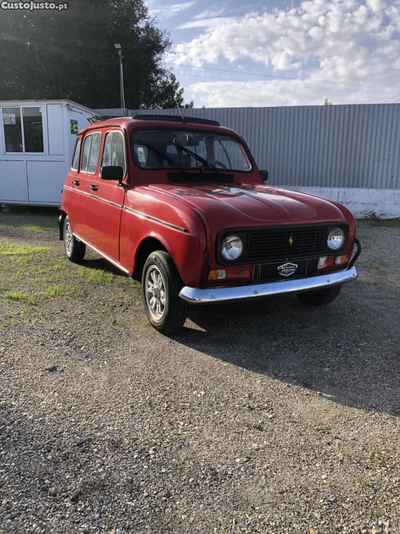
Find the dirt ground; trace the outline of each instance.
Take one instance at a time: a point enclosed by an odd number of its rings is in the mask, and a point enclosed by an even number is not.
[[[8,533],[232,532],[400,532],[400,225],[394,222],[364,221],[357,225],[364,250],[358,263],[360,279],[344,287],[337,301],[321,310],[304,306],[293,295],[248,303],[193,308],[183,332],[165,338],[149,326],[142,306],[140,286],[89,252],[82,266],[72,264],[63,256],[63,244],[57,240],[57,211],[43,212],[0,213],[0,532]]]

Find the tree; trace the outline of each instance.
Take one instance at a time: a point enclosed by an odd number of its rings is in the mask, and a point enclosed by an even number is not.
[[[324,101],[324,106],[332,106],[333,102],[328,100],[326,97]]]
[[[1,74],[0,99],[53,99],[68,98],[93,108],[119,107],[119,65],[114,43],[121,43],[123,50],[126,107],[131,108],[158,108],[184,106],[183,91],[173,73],[164,66],[162,58],[171,45],[169,37],[150,20],[147,8],[142,0],[70,0],[68,11],[38,10],[34,11],[16,10],[2,10],[0,21],[0,56]]]

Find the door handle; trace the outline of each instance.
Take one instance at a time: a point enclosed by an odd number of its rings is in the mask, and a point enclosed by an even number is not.
[[[78,186],[80,185],[80,182],[77,180],[73,180],[72,183],[73,185]]]
[[[92,184],[91,184],[87,187],[93,191],[97,191],[98,189],[98,187],[96,185]]]

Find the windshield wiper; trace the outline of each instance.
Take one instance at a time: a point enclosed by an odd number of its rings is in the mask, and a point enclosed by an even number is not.
[[[184,171],[186,170],[180,165],[171,157],[159,150],[155,147],[150,144],[147,143],[140,140],[139,140],[134,144],[139,144],[144,146],[153,151],[154,153],[159,155],[162,159],[166,159],[167,161],[171,163],[175,166]]]
[[[175,141],[174,140],[174,145],[176,146],[190,155],[205,166],[214,170],[218,173],[220,172],[218,168],[210,162],[203,158],[199,155],[184,146],[183,146]]]

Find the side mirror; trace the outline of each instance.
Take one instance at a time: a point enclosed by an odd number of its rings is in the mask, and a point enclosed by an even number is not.
[[[258,172],[260,172],[260,175],[264,183],[266,183],[268,180],[268,171],[266,170],[262,170]]]
[[[100,175],[102,179],[107,180],[113,180],[118,181],[120,185],[121,184],[124,176],[124,172],[122,167],[120,166],[102,166],[101,169]]]

